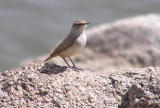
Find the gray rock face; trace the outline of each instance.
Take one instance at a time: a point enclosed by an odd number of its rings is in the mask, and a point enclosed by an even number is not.
[[[50,63],[36,62],[45,58],[41,57],[36,60],[32,60],[26,63],[26,65],[17,68],[12,70],[0,73],[0,107],[32,107],[57,108],[118,108],[160,108],[160,67],[134,68],[136,67],[140,67],[160,64],[160,53],[159,49],[160,31],[160,16],[156,15],[148,15],[119,21],[111,24],[105,24],[101,26],[91,29],[86,33],[89,35],[88,44],[87,48],[85,49],[84,53],[74,58],[75,61],[78,66],[84,68],[81,70],[76,70],[62,66],[56,65],[64,62],[58,58],[54,58],[54,63]]]
[[[160,16],[156,15],[148,15],[144,16],[141,16],[129,19],[121,20],[111,24],[104,24],[98,27],[89,30],[88,33],[89,37],[87,46],[93,50],[97,52],[103,53],[108,56],[113,57],[120,57],[124,58],[133,64],[138,65],[141,67],[153,65],[155,66],[160,65]]]

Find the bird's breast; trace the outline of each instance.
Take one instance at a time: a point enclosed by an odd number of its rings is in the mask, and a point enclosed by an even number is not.
[[[87,39],[85,31],[77,38],[75,45],[76,43],[79,44],[80,47],[84,48],[86,43]]]
[[[66,50],[61,53],[62,56],[65,57],[69,57],[81,52],[85,46],[87,39],[85,32],[85,30],[76,40],[71,47],[70,47]]]

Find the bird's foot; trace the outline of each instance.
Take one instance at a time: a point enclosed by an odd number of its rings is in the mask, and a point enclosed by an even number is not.
[[[71,68],[75,71],[78,71],[83,70],[74,66]]]

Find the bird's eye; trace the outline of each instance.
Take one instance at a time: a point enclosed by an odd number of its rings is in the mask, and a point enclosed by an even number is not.
[[[73,24],[76,25],[83,25],[80,23],[75,23],[77,24]]]

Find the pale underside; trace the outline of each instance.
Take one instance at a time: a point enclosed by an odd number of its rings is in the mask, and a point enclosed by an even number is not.
[[[78,53],[80,53],[85,46],[87,38],[86,37],[85,30],[79,37],[74,39],[73,36],[71,40],[71,37],[66,37],[55,49],[51,55],[53,57],[57,56],[66,57],[70,57]]]

